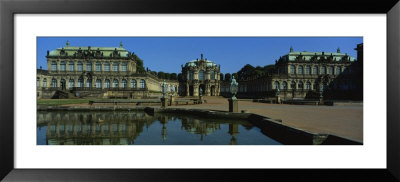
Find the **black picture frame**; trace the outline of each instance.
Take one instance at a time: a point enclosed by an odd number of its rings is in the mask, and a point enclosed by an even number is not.
[[[364,180],[381,181],[400,181],[400,155],[399,146],[400,142],[399,107],[399,85],[400,71],[399,29],[400,5],[397,0],[379,1],[345,0],[306,0],[302,1],[288,0],[272,0],[268,1],[254,0],[249,1],[233,0],[222,0],[218,1],[206,0],[201,1],[173,0],[168,1],[158,0],[135,0],[131,1],[125,0],[34,0],[16,1],[0,0],[0,107],[0,179],[7,181],[136,181],[159,181],[163,180],[178,181],[225,181],[230,180],[253,181],[259,180],[282,181],[360,181]],[[229,169],[112,169],[103,169],[99,170],[91,169],[14,169],[14,105],[14,14],[20,13],[129,13],[274,13],[381,13],[387,15],[387,169]],[[385,116],[382,120],[376,122],[385,122]]]

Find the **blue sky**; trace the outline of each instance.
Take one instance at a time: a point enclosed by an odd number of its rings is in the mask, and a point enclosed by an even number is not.
[[[363,37],[37,37],[37,68],[41,66],[47,70],[46,58],[45,58],[47,50],[51,50],[65,46],[66,41],[69,40],[71,46],[113,47],[119,47],[121,40],[125,49],[138,55],[144,62],[144,67],[147,67],[153,71],[162,71],[172,73],[181,73],[181,65],[200,57],[202,52],[205,58],[221,65],[221,73],[231,73],[239,71],[245,64],[258,65],[262,66],[270,64],[274,64],[275,60],[289,52],[290,46],[293,46],[294,51],[327,52],[335,52],[338,47],[340,48],[342,53],[347,53],[351,56],[356,58],[356,52],[354,49],[356,45],[363,42]]]

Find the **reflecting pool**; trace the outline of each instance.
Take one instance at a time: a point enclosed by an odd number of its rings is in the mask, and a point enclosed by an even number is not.
[[[144,112],[133,111],[107,112],[46,112],[42,111],[37,113],[37,145],[280,145],[280,143],[263,134],[259,129],[247,121],[243,120],[206,119],[192,116],[182,115],[160,114],[151,115]]]

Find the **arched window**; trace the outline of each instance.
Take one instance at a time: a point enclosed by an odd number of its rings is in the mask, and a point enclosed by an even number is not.
[[[92,63],[88,61],[86,63],[86,71],[92,71]]]
[[[306,66],[305,69],[305,73],[306,75],[310,75],[311,67],[310,66]]]
[[[204,70],[200,70],[199,73],[199,80],[205,80]]]
[[[290,74],[295,74],[295,67],[296,66],[292,65],[290,67]]]
[[[118,88],[119,86],[119,82],[116,78],[115,80],[114,78],[112,87],[114,88]]]
[[[312,74],[318,74],[318,68],[319,67],[315,66],[313,68]]]
[[[84,87],[84,83],[82,78],[79,78],[78,81],[78,87],[80,88]]]
[[[189,75],[189,80],[194,80],[194,71],[192,70],[190,70]]]
[[[78,71],[83,71],[83,64],[80,60],[77,65],[78,69]]]
[[[342,74],[341,73],[341,68],[342,67],[338,66],[336,68],[336,75]]]
[[[141,79],[140,82],[140,88],[145,88],[146,86],[146,84],[144,79]]]
[[[212,71],[210,71],[210,78],[211,80],[215,80],[215,73],[212,69]]]
[[[71,90],[74,86],[75,88],[74,80],[72,79],[70,79],[68,84],[70,85],[68,85]]]
[[[127,88],[127,81],[128,80],[124,79],[122,81],[122,88]]]
[[[52,87],[55,88],[57,87],[57,80],[53,78],[52,81]]]
[[[118,72],[119,70],[119,64],[116,62],[114,62],[113,65],[113,70],[114,72]]]
[[[52,61],[51,66],[51,70],[53,71],[57,71],[57,65],[56,61]]]
[[[275,81],[274,84],[274,89],[278,89],[279,88],[280,90],[280,85],[278,81]]]
[[[100,72],[101,70],[101,63],[100,62],[96,62],[96,71]]]
[[[66,71],[66,65],[65,61],[61,61],[60,64],[60,71]]]
[[[45,77],[43,80],[43,86],[42,87],[46,88],[47,86],[47,79]]]
[[[298,66],[298,73],[296,74],[303,74],[303,66]]]
[[[326,67],[324,65],[321,69],[321,74],[326,74]]]
[[[298,86],[298,87],[301,91],[304,87],[303,82],[301,81],[299,81]]]
[[[96,82],[96,88],[100,89],[101,87],[102,82],[101,84],[102,81],[99,79],[97,79]]]
[[[333,75],[333,68],[334,67],[330,66],[328,68],[328,73],[329,75]]]
[[[121,70],[122,72],[126,72],[127,70],[127,63],[125,62],[123,62],[121,66]]]
[[[315,90],[319,90],[319,85],[315,82],[313,85],[313,89]]]
[[[136,88],[137,86],[137,81],[134,79],[132,79],[131,82],[131,88]]]
[[[296,87],[296,82],[295,81],[291,81],[291,89],[295,89]]]
[[[311,83],[309,82],[306,83],[306,88],[307,90],[311,90]]]
[[[282,84],[283,89],[286,90],[289,88],[286,86],[288,86],[286,81],[285,80]]]
[[[110,88],[110,80],[108,79],[106,79],[104,83],[104,88]]]
[[[110,71],[110,63],[109,62],[105,62],[104,65],[104,71]]]
[[[70,61],[69,64],[69,71],[74,71],[74,62]]]
[[[88,88],[91,88],[92,86],[92,79],[87,79],[87,84],[86,84]]]

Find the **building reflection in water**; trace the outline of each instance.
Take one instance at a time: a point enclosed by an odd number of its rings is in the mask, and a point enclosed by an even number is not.
[[[226,144],[236,145],[237,141],[236,137],[239,132],[239,125],[244,126],[247,130],[253,127],[244,121],[239,122],[235,121],[221,121],[198,119],[181,116],[161,115],[157,114],[153,116],[143,112],[38,112],[38,125],[39,131],[44,125],[46,128],[46,145],[121,145],[134,144],[135,139],[142,133],[144,128],[148,128],[158,120],[161,125],[161,140],[166,142],[168,135],[168,122],[173,121],[181,121],[181,129],[191,134],[199,135],[199,140],[203,141],[204,137],[221,129],[221,125],[229,125],[230,142],[226,140]]]

